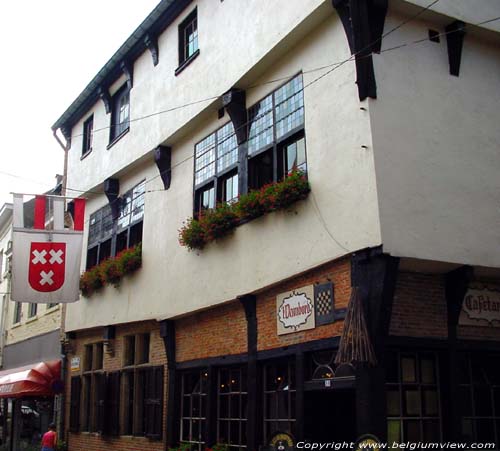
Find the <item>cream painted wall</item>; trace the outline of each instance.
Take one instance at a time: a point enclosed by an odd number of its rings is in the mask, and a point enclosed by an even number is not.
[[[189,252],[178,244],[178,231],[184,220],[192,214],[194,144],[229,120],[228,115],[218,121],[216,108],[212,108],[199,117],[198,122],[169,142],[173,146],[172,165],[172,186],[164,192],[159,177],[147,184],[143,240],[143,269],[123,282],[119,289],[108,287],[89,298],[67,306],[66,331],[151,318],[169,318],[234,299],[238,296],[265,287],[352,251],[381,243],[374,170],[373,153],[361,146],[372,147],[368,112],[361,109],[357,94],[353,63],[348,63],[308,87],[309,83],[328,70],[304,73],[305,125],[308,171],[312,192],[307,200],[299,203],[292,211],[274,213],[239,227],[233,235],[210,245],[200,253]],[[270,68],[256,78],[247,77],[249,85],[260,84],[342,60],[349,55],[343,28],[332,10],[294,47],[288,40],[278,53],[289,52],[273,61]],[[125,191],[143,178],[150,179],[159,173],[149,157],[142,165],[120,173],[121,192]],[[280,83],[271,83],[247,91],[247,107],[251,105],[277,87]],[[87,216],[106,202],[104,195],[88,201]],[[107,165],[99,170],[99,180],[113,174]],[[262,72],[262,68],[254,68],[254,73]],[[232,42],[228,34],[225,41]]]
[[[500,16],[500,2],[497,0],[440,0],[431,6],[430,10],[434,11],[454,19],[460,20],[468,24],[478,24],[490,19]],[[421,8],[425,8],[432,4],[434,0],[391,0],[390,5],[395,7],[399,3],[406,3],[415,5]],[[496,31],[500,31],[500,21],[495,21],[480,25],[481,28]]]
[[[104,174],[115,174],[169,138],[190,120],[209,106],[214,107],[211,100],[135,122],[134,119],[199,100],[221,95],[229,89],[272,49],[307,18],[319,10],[324,16],[335,14],[329,0],[286,0],[235,2],[215,2],[208,0],[199,0],[192,3],[159,37],[160,63],[154,68],[150,54],[147,50],[134,63],[134,86],[130,93],[131,119],[130,132],[108,150],[110,115],[105,114],[103,102],[99,101],[72,129],[72,146],[69,154],[68,187],[80,190],[88,190],[102,183]],[[198,10],[198,26],[200,55],[176,77],[174,73],[178,65],[178,25],[196,6]],[[94,151],[81,161],[83,121],[94,112]],[[113,94],[121,82],[117,81],[110,89]]]
[[[500,207],[500,133],[498,107],[500,103],[500,52],[498,42],[486,41],[469,31],[465,38],[459,78],[449,75],[446,39],[442,38],[440,44],[427,42],[374,56],[379,98],[370,103],[370,108],[382,234],[384,249],[394,255],[465,264],[500,267]],[[434,22],[412,22],[383,41],[383,48],[391,48],[395,43],[415,40],[426,36],[428,28],[434,28]],[[386,30],[402,21],[404,17],[391,14],[386,25]],[[500,2],[496,2],[498,12]]]

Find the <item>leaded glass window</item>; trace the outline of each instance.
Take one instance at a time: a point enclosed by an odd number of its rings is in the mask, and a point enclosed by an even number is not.
[[[207,412],[208,374],[207,370],[197,370],[195,371],[183,373],[181,379],[181,411],[180,438],[181,442],[189,443],[193,445],[190,449],[204,450]]]
[[[277,432],[287,432],[293,435],[295,432],[295,423],[296,419],[295,406],[296,399],[295,395],[296,391],[295,382],[295,366],[292,360],[285,360],[271,363],[264,366],[264,441],[268,442],[271,437]]]
[[[195,203],[195,212],[198,213],[204,209],[215,207],[216,201],[221,202],[228,202],[238,198],[238,175],[237,171],[238,157],[238,146],[234,129],[232,122],[229,122],[204,139],[195,146],[195,186],[196,190]]]
[[[246,370],[242,368],[221,368],[218,372],[217,405],[217,443],[227,443],[231,449],[241,449],[246,448],[247,397],[247,390],[246,383],[247,381]]]
[[[460,408],[462,440],[469,443],[479,442],[493,442],[500,446],[500,368],[498,364],[498,355],[482,353],[474,354],[463,353],[459,355],[459,393],[457,397]]]
[[[441,441],[441,415],[438,368],[438,360],[437,355],[430,353],[417,353],[393,352],[388,355],[386,393],[388,429],[388,442],[422,442],[427,443]]]

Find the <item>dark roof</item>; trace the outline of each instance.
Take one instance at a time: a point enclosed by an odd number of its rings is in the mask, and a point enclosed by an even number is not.
[[[100,87],[107,88],[122,75],[121,62],[125,61],[132,64],[147,48],[145,42],[145,38],[149,35],[153,37],[158,36],[182,11],[192,0],[162,0],[115,53],[63,114],[52,126],[53,130],[72,127],[92,106],[99,98],[98,91]]]

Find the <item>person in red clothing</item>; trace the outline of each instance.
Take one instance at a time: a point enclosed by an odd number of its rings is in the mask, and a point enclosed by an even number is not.
[[[42,440],[42,446],[41,451],[55,451],[57,438],[56,430],[56,426],[54,423],[50,423],[48,428],[49,430],[43,435]]]

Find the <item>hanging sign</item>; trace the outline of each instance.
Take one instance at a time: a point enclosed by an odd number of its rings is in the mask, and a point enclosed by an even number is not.
[[[459,319],[459,325],[467,325],[488,327],[499,326],[500,324],[500,290],[489,289],[487,288],[470,288],[467,292],[464,298]]]
[[[277,296],[277,334],[281,335],[315,328],[314,299],[314,287],[311,285],[288,292],[282,293]]]
[[[64,227],[64,198],[59,196],[36,196],[34,204],[34,228],[24,228],[24,213],[23,195],[15,194],[14,199],[13,234],[12,278],[11,300],[18,302],[43,303],[63,303],[74,302],[79,299],[79,284],[83,231],[83,222],[85,201],[81,199],[74,199],[74,229],[68,229]],[[52,205],[52,215],[49,217],[50,221],[46,221],[47,201],[49,197]],[[49,223],[51,228],[45,229]]]

